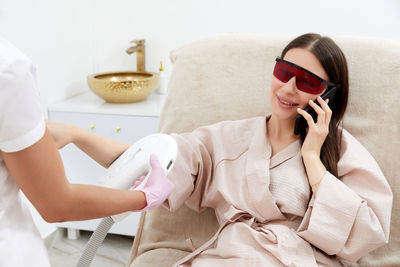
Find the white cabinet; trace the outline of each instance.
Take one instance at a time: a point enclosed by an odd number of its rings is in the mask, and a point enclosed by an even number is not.
[[[76,125],[82,128],[104,137],[127,143],[132,144],[144,136],[157,132],[159,116],[164,100],[164,96],[153,94],[149,96],[147,100],[136,103],[128,104],[112,104],[106,103],[89,92],[49,106],[49,119],[54,121]],[[67,177],[71,183],[97,184],[98,180],[103,176],[106,170],[77,148],[72,143],[60,150]],[[136,232],[139,220],[140,213],[133,213],[123,221],[113,225],[109,232],[111,233],[134,236]],[[60,223],[56,225],[62,227],[94,231],[101,219],[91,220]]]

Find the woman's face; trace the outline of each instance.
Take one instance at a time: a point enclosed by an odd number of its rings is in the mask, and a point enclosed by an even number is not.
[[[294,76],[287,83],[282,82],[274,76],[272,76],[270,95],[271,106],[272,108],[272,113],[279,118],[285,120],[294,120],[297,115],[297,108],[303,109],[307,106],[310,99],[314,100],[324,92],[317,94],[311,94],[298,90],[296,86],[296,77]],[[300,48],[293,48],[287,52],[283,59],[293,63],[306,69],[317,75],[323,79],[328,80],[328,76],[316,56],[306,49]]]

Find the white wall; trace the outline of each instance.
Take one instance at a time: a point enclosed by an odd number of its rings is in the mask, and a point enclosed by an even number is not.
[[[195,40],[221,33],[277,34],[296,35],[308,32],[317,32],[331,36],[344,35],[372,36],[400,40],[400,0],[356,0],[352,1],[344,0],[327,1],[317,0],[300,1],[292,0],[279,1],[255,0],[147,0],[143,1],[133,0],[71,0],[67,1],[39,0],[0,0],[0,34],[11,41],[33,60],[38,69],[38,79],[44,103],[50,103],[89,89],[86,84],[86,76],[95,72],[129,69],[136,69],[136,56],[128,56],[124,51],[132,39],[146,38],[147,56],[146,64],[149,71],[157,71],[160,60],[164,61],[167,74],[171,73],[171,65],[169,61],[169,51]],[[52,227],[42,223],[41,234],[46,235]]]
[[[93,0],[81,1],[75,0],[63,1],[41,0],[1,0],[0,9],[0,34],[11,41],[31,58],[38,68],[38,77],[44,101],[49,103],[88,89],[85,80],[87,75],[96,72],[136,68],[135,55],[129,56],[124,52],[131,39],[145,38],[147,43],[147,70],[156,71],[160,60],[165,62],[167,74],[172,70],[168,56],[170,50],[197,39],[221,33],[289,34],[294,35],[312,31],[330,35],[350,35],[373,36],[400,40],[400,0],[357,0],[353,1],[341,0],[330,1],[310,0],[298,1],[294,0],[278,1],[254,0],[204,0],[200,1],[190,0],[148,0],[144,1],[124,0]]]

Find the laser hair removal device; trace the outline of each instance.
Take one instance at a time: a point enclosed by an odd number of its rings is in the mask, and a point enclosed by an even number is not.
[[[132,188],[137,180],[146,174],[146,176],[142,183],[137,188],[143,187],[147,181],[151,173],[151,168],[149,160],[152,153],[158,157],[160,164],[168,174],[172,168],[176,159],[178,152],[178,148],[174,139],[170,136],[166,134],[152,134],[141,139],[131,146],[112,163],[103,177],[100,181],[100,185],[111,188],[125,190]],[[121,221],[131,213],[129,212],[119,214],[104,218],[99,224],[97,228],[89,240],[78,262],[77,267],[86,267],[90,265],[94,257],[97,250],[102,243],[112,225],[117,222]]]

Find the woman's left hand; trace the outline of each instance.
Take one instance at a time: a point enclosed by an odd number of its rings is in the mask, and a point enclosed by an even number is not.
[[[308,129],[307,134],[302,146],[301,151],[303,157],[313,157],[317,156],[319,159],[320,155],[321,148],[329,132],[329,124],[331,119],[332,111],[328,105],[328,100],[324,101],[319,95],[317,100],[321,106],[319,106],[311,100],[309,100],[309,104],[316,112],[318,116],[317,118],[317,122],[315,123],[311,115],[304,110],[298,108],[297,111],[300,114],[305,118],[308,124]]]

